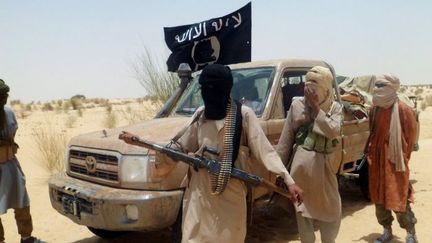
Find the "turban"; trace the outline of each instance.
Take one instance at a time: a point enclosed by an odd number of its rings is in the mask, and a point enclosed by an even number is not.
[[[375,86],[373,92],[373,101],[374,106],[380,107],[385,109],[389,108],[393,106],[391,115],[390,120],[389,140],[387,157],[391,162],[395,164],[396,171],[405,171],[405,166],[403,157],[402,144],[402,131],[400,121],[398,100],[397,92],[400,86],[400,82],[399,78],[394,75],[390,74],[386,74],[381,76],[378,76],[375,82]]]
[[[329,112],[334,99],[333,86],[333,76],[330,70],[327,68],[319,66],[315,66],[306,73],[306,83],[305,81],[306,86],[311,86],[315,88],[315,91],[318,96],[318,100],[320,108],[325,112]]]
[[[398,92],[400,86],[400,82],[398,78],[395,76],[391,74],[387,74],[385,75],[379,76],[376,78],[375,85],[373,92],[373,96],[372,103],[376,106],[380,107],[387,108],[394,104],[397,100],[397,90]]]

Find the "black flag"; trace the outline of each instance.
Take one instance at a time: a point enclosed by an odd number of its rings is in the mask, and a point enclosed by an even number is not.
[[[251,61],[251,3],[249,3],[237,11],[225,16],[204,21],[195,24],[164,28],[165,40],[168,47],[172,52],[167,61],[168,71],[176,71],[180,63],[188,63],[193,71],[199,70],[208,64],[216,63],[227,64],[246,62]]]

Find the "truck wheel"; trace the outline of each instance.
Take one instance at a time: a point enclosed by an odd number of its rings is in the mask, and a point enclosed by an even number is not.
[[[368,165],[366,162],[359,171],[359,185],[364,198],[368,201],[370,201],[369,188],[368,169]]]
[[[118,237],[126,233],[128,232],[122,231],[111,231],[102,229],[98,229],[91,227],[87,227],[91,232],[101,238],[106,239],[110,239]]]

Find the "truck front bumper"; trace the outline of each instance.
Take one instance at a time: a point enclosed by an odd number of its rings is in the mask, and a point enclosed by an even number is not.
[[[49,192],[51,203],[54,209],[78,224],[100,229],[120,231],[147,231],[161,229],[169,226],[173,224],[179,212],[183,195],[183,190],[163,191],[149,191],[120,189],[101,185],[73,178],[64,173],[59,173],[51,177],[49,181]]]

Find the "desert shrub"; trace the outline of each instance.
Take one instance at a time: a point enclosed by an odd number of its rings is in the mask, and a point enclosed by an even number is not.
[[[124,119],[128,121],[129,124],[131,124],[135,123],[139,121],[143,121],[143,120],[147,119],[148,115],[142,110],[134,110],[129,106],[127,106],[125,110],[121,110],[119,111],[121,115]]]
[[[81,117],[83,116],[84,109],[82,108],[78,108],[77,113],[78,116]]]
[[[70,101],[67,101],[63,102],[63,111],[66,113],[70,110],[71,106],[71,102]]]
[[[32,105],[30,104],[26,104],[24,109],[27,111],[32,111]]]
[[[74,127],[77,120],[77,118],[75,116],[71,115],[70,115],[66,118],[65,125],[68,128],[72,128]]]
[[[70,99],[70,103],[71,105],[73,110],[77,110],[81,108],[82,106],[82,99],[78,98],[72,98]]]
[[[42,107],[42,111],[53,111],[54,109],[54,108],[50,102],[45,102],[47,103],[44,103]]]
[[[55,106],[54,111],[55,109],[56,114],[60,114],[61,113],[63,109],[62,106],[57,106],[59,105]]]
[[[16,100],[11,100],[10,103],[11,106],[17,105],[21,105],[22,104],[20,100],[18,99]]]
[[[73,99],[85,100],[86,98],[84,95],[78,94],[73,96],[70,98]]]
[[[33,136],[40,153],[40,161],[43,166],[51,173],[59,172],[64,170],[64,155],[66,147],[67,139],[65,134],[59,131],[56,131],[50,123],[46,123],[46,126],[40,126],[33,129]]]
[[[112,104],[108,102],[109,103],[105,103],[105,108],[107,113],[111,113],[113,109]]]
[[[23,110],[25,109],[21,109],[16,112],[15,113],[18,119],[24,119],[28,117],[31,113],[27,111]]]
[[[423,102],[427,105],[425,106],[432,106],[432,95],[427,95],[424,100]]]
[[[105,115],[105,117],[103,122],[103,126],[106,128],[112,128],[116,127],[117,123],[117,116],[112,112],[106,112]]]
[[[56,104],[57,102],[57,106],[62,107],[63,103],[63,100],[57,100]]]
[[[179,83],[179,79],[175,73],[168,72],[165,67],[165,63],[160,61],[160,59],[152,55],[149,49],[145,48],[144,52],[138,56],[136,61],[132,63],[132,67],[135,77],[140,83],[144,88],[150,96],[154,96],[158,99],[165,103],[177,87]]]
[[[423,88],[417,88],[414,93],[416,94],[414,95],[419,95],[423,93]]]
[[[421,101],[421,106],[420,107],[423,112],[426,108],[427,106],[427,105],[424,101],[422,103]]]

